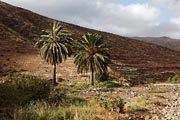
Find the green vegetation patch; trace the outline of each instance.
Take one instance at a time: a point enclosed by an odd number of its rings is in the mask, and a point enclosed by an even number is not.
[[[99,111],[104,110],[97,105],[98,104],[91,103],[83,105],[72,105],[64,107],[64,106],[54,104],[50,104],[44,101],[35,101],[37,102],[32,102],[28,105],[26,107],[17,109],[14,114],[14,119],[25,120],[87,120],[85,119],[92,120],[97,116],[95,116]]]
[[[8,106],[17,104],[20,105],[26,104],[29,101],[43,98],[47,98],[50,90],[50,86],[43,80],[35,76],[26,75],[20,74],[13,74],[6,76],[6,78],[8,82],[3,83],[5,84],[0,84],[0,102],[0,106]]]
[[[107,81],[109,82],[105,82],[104,85],[106,88],[114,88],[121,87],[121,84],[119,82],[115,81]]]
[[[128,106],[126,107],[131,111],[147,111],[148,109],[144,107],[137,104],[131,104]]]
[[[175,75],[175,76],[168,78],[167,82],[170,83],[180,83],[180,75]]]
[[[87,89],[89,86],[90,85],[86,82],[77,82],[74,84],[70,86],[75,88],[73,89]]]
[[[152,93],[166,93],[168,91],[165,90],[155,89],[151,89],[147,92]]]
[[[97,96],[96,99],[97,101],[100,105],[101,106],[106,109],[110,111],[112,111],[120,113],[124,112],[124,107],[126,103],[125,100],[119,97],[112,96],[108,95],[110,96],[104,95],[106,96]]]
[[[87,119],[92,120],[90,119],[98,118],[96,115],[100,112],[104,111],[104,109],[94,102],[88,101],[80,97],[70,94],[71,90],[77,89],[81,89],[82,87],[86,87],[86,83],[77,83],[72,86],[70,85],[59,85],[55,87],[51,86],[49,81],[40,79],[38,77],[29,75],[19,74],[13,74],[6,76],[6,78],[7,82],[0,84],[0,118],[5,120],[7,119],[30,120],[72,120],[76,119],[81,120]]]
[[[15,73],[17,74],[10,74],[7,76],[3,78],[6,82],[0,84],[0,112],[0,118],[10,119],[13,115],[14,109],[15,109],[21,106],[22,107],[23,107],[30,103],[31,101],[43,99],[48,99],[48,98],[50,91],[50,87],[48,83],[46,81],[35,76],[21,74]]]

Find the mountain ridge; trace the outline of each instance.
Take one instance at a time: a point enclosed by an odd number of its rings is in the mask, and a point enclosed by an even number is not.
[[[131,38],[135,39],[149,43],[151,43],[165,47],[173,50],[178,51],[180,52],[180,39],[176,39],[164,36],[160,37],[133,37]]]

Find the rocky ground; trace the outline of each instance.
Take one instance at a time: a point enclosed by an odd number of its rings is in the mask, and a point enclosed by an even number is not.
[[[180,120],[180,85],[168,84],[154,84],[146,87],[134,88],[128,89],[130,90],[125,90],[125,92],[127,95],[126,97],[130,96],[129,97],[130,101],[131,101],[137,97],[141,96],[141,97],[145,98],[146,104],[144,104],[144,107],[148,109],[148,114],[140,115],[132,115],[135,117],[132,119],[136,119],[138,120],[141,118],[143,118],[145,120]],[[123,90],[120,94],[124,94]],[[148,105],[149,103],[153,104],[149,106]]]
[[[117,88],[112,91],[104,92],[102,92],[98,89],[90,90],[86,90],[79,93],[80,94],[86,96],[95,96],[99,94],[102,95],[115,95],[122,98],[127,102],[125,106],[125,111],[126,112],[119,116],[126,116],[126,119],[133,120],[180,120],[180,84],[173,84],[161,83],[159,84],[151,84],[144,86],[140,86],[128,88]],[[121,118],[116,117],[115,119],[113,116],[112,120],[121,120]],[[133,107],[130,111],[129,107]],[[136,106],[137,108],[134,107]],[[140,106],[139,108],[137,107]]]
[[[180,85],[158,85],[156,86],[162,88],[160,89],[164,89],[168,91],[169,91],[170,94],[165,94],[164,97],[164,99],[167,101],[164,103],[164,107],[158,108],[160,107],[154,107],[153,110],[154,113],[152,115],[152,119],[157,120],[179,120],[180,118]]]

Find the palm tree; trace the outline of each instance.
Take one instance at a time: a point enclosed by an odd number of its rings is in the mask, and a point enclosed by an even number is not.
[[[103,39],[100,35],[96,34],[95,34],[88,33],[82,36],[83,39],[77,41],[76,49],[75,58],[74,62],[77,67],[77,69],[78,73],[82,73],[83,71],[87,72],[89,71],[91,72],[90,79],[90,84],[93,85],[94,85],[94,72],[98,72],[102,73],[107,71],[108,62],[110,61],[109,56],[109,46],[106,45]]]
[[[63,27],[59,25],[59,23],[58,22],[54,22],[51,26],[50,29],[44,30],[43,29],[43,34],[39,36],[37,43],[36,41],[35,46],[39,48],[40,54],[41,57],[47,62],[52,65],[53,65],[53,82],[55,86],[57,84],[56,77],[56,65],[63,62],[63,60],[66,60],[68,55],[71,48],[71,45],[72,39],[68,31],[63,30]]]

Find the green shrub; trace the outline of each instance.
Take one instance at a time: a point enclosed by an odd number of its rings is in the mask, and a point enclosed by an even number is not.
[[[22,74],[15,74],[15,75],[10,77],[10,81],[11,80],[13,85],[15,85],[18,89],[26,91],[37,91],[35,90],[40,89],[39,86],[39,85],[44,84],[45,84],[45,82],[37,77],[37,76],[28,75]]]
[[[14,113],[13,118],[13,119],[20,120],[93,120],[95,117],[97,120],[97,117],[95,116],[99,109],[100,108],[96,105],[98,104],[91,103],[84,105],[78,105],[63,106],[54,104],[50,104],[44,101],[35,101],[37,102],[32,102],[28,105],[26,107],[17,109]]]
[[[99,109],[105,110],[104,109],[95,103],[92,104],[87,102],[86,100],[77,96],[70,94],[69,90],[76,88],[80,89],[84,86],[86,86],[86,84],[82,83],[77,83],[72,86],[68,85],[59,85],[55,87],[50,87],[48,81],[46,81],[42,80],[35,76],[19,74],[12,74],[8,76],[5,78],[9,80],[9,82],[0,85],[0,118],[4,119],[27,120],[73,120],[77,118],[76,120],[83,120],[87,119],[91,120],[96,117],[95,116]]]
[[[3,84],[0,84],[0,101],[0,106],[11,106],[20,105],[24,105],[28,103],[33,100],[40,99],[47,99],[49,95],[50,90],[50,86],[48,85],[47,81],[42,80],[35,76],[26,75],[18,74],[10,74],[12,75],[8,75],[6,79],[10,82],[8,82]],[[3,102],[1,102],[2,99]]]
[[[127,103],[123,100],[125,99],[120,98],[116,98],[108,96],[98,96],[97,99],[98,102],[101,106],[110,111],[114,111],[117,112],[122,113],[125,105]]]
[[[60,104],[63,106],[67,106],[76,105],[83,105],[87,104],[87,101],[85,99],[75,96],[63,96],[65,97],[60,99],[62,100]],[[57,101],[56,103],[58,103]]]
[[[121,87],[121,84],[116,81],[109,81],[105,83],[104,82],[104,86],[107,88],[114,88]]]
[[[102,72],[104,73],[96,73],[95,78],[98,82],[101,82],[108,81],[109,78],[109,74],[106,72]]]
[[[77,82],[74,84],[70,86],[76,89],[85,89],[89,87],[89,84],[86,82]]]
[[[108,88],[104,87],[102,88],[98,91],[105,92],[112,92],[113,90],[113,88]]]
[[[16,74],[13,76],[11,76],[12,85],[22,92],[26,92],[25,93],[30,95],[28,96],[32,98],[30,99],[39,99],[44,98],[42,99],[46,98],[47,100],[50,90],[50,84],[46,81],[37,77],[37,76],[28,75],[20,74]]]
[[[51,103],[52,103],[63,106],[80,105],[84,105],[87,104],[87,101],[84,99],[77,96],[71,95],[67,95],[63,93],[63,92],[58,89],[56,91],[56,88],[55,88],[50,92],[48,102]]]
[[[170,83],[180,83],[180,75],[175,75],[175,76],[168,78],[167,82]]]
[[[132,104],[127,107],[127,108],[132,111],[146,111],[149,110],[145,108],[145,107],[137,105],[138,104]]]
[[[14,113],[14,119],[25,120],[65,120],[69,119],[67,120],[72,120],[73,116],[73,114],[69,111],[66,110],[60,106],[58,106],[54,104],[49,104],[44,101],[37,101],[35,102],[31,102],[27,107],[19,109],[20,110],[16,110],[18,111]]]

